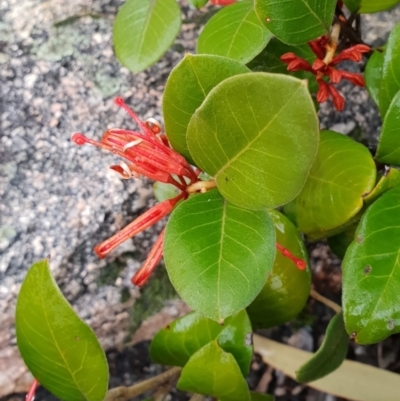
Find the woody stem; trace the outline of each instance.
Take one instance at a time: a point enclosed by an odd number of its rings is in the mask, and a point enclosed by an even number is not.
[[[341,27],[338,23],[333,26],[331,33],[330,41],[325,57],[323,61],[326,65],[330,64],[334,56],[337,49]]]

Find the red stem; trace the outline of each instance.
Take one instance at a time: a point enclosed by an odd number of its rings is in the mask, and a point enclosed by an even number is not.
[[[278,243],[276,243],[276,248],[281,252],[283,256],[288,258],[291,259],[299,270],[305,270],[307,266],[307,263],[302,259],[298,258],[295,256],[287,249],[280,244]]]

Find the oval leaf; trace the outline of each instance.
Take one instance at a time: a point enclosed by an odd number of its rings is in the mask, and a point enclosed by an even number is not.
[[[400,68],[397,67],[400,65],[400,24],[397,24],[395,28],[392,30],[388,39],[384,55],[384,59],[382,67],[382,72],[381,85],[379,93],[379,106],[382,118],[384,117],[395,95],[400,89]]]
[[[31,267],[23,283],[18,297],[16,309],[16,331],[18,346],[24,361],[35,378],[54,395],[65,401],[103,401],[108,387],[108,367],[104,352],[91,328],[79,318],[63,296],[51,275],[47,259],[35,264]]]
[[[371,97],[375,103],[379,106],[379,93],[381,84],[382,72],[382,67],[384,59],[384,52],[375,51],[370,58],[366,64],[364,76],[365,76],[366,87]]]
[[[285,206],[284,213],[293,221],[300,231],[314,238],[323,237],[326,232],[342,225],[349,221],[363,207],[363,197],[371,191],[376,181],[376,169],[374,161],[367,148],[362,145],[343,135],[332,131],[322,131],[318,155],[312,167],[307,181],[302,191],[294,201]]]
[[[279,39],[284,42],[290,44],[303,44],[320,36],[329,34],[336,4],[336,0],[288,0],[284,1],[268,0],[255,0],[255,9],[260,20],[264,22],[269,30]]]
[[[400,2],[399,0],[378,0],[380,1],[374,0],[343,0],[344,3],[348,8],[351,12],[364,13],[373,13],[383,11],[393,7]]]
[[[195,312],[192,312],[185,316],[176,320],[163,329],[158,332],[151,343],[150,352],[151,357],[154,362],[165,365],[184,366],[193,354],[211,341],[218,340],[218,344],[224,351],[229,352],[234,356],[241,369],[243,376],[247,375],[253,353],[251,342],[252,328],[246,312],[243,310],[225,320],[223,325],[202,316]]]
[[[220,56],[204,55],[195,55],[187,54],[184,58],[172,71],[168,78],[163,97],[163,110],[165,125],[165,129],[169,140],[173,148],[189,160],[194,163],[187,146],[186,134],[188,125],[191,117],[196,110],[202,103],[209,92],[218,84],[227,78],[239,74],[250,72],[247,68],[240,63]]]
[[[254,10],[252,1],[244,1],[242,2],[233,4],[222,9],[209,20],[202,31],[198,39],[197,48],[198,53],[212,54],[226,57],[245,63],[254,58],[266,46],[272,35],[264,25],[259,20]]]
[[[241,206],[253,209],[273,208],[288,202],[296,196],[303,186],[317,151],[318,141],[318,125],[315,109],[308,91],[306,82],[284,75],[264,73],[250,73],[228,78],[213,89],[192,117],[188,129],[188,147],[197,165],[215,178],[218,188],[223,196],[231,202]]]
[[[343,307],[346,330],[359,344],[368,344],[380,341],[392,334],[400,332],[400,305],[398,301],[398,290],[400,283],[400,187],[396,187],[383,195],[367,209],[356,231],[355,239],[347,250],[342,266],[343,272]]]
[[[291,320],[302,310],[308,299],[311,285],[311,272],[307,262],[307,270],[299,270],[289,258],[283,256],[281,252],[277,252],[272,270],[263,288],[260,293],[247,309],[251,321],[254,329],[274,327]],[[295,226],[283,215],[277,211],[272,211],[270,213],[275,225],[276,235],[276,241],[287,249],[295,256],[308,262],[308,258],[307,251],[300,235]]]
[[[212,341],[194,354],[190,359],[183,369],[179,380],[176,387],[182,391],[187,391],[217,397],[222,401],[250,401],[251,399],[247,384],[234,358],[231,354],[226,352],[219,346],[217,341]]]
[[[116,17],[113,28],[113,40],[116,56],[121,63],[130,70],[136,73],[142,71],[160,59],[172,44],[180,30],[181,18],[181,12],[175,0],[127,0],[121,7]]]
[[[301,383],[305,383],[317,380],[326,376],[337,369],[342,364],[345,359],[347,354],[349,337],[345,329],[343,319],[343,314],[339,313],[333,317],[328,326],[322,345],[312,358],[306,363],[300,367],[296,374],[296,380]]]
[[[164,258],[169,277],[175,289],[188,305],[208,318],[221,322],[227,317],[248,306],[260,291],[272,266],[275,255],[275,234],[273,224],[267,211],[253,211],[240,208],[226,201],[216,190],[204,194],[195,195],[179,205],[173,212],[167,225],[164,246]]]
[[[400,89],[393,99],[385,116],[376,154],[376,159],[382,163],[400,166]]]

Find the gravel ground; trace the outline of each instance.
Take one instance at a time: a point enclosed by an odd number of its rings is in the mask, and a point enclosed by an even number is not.
[[[114,16],[123,0],[50,0],[0,0],[0,322],[0,396],[25,390],[32,379],[19,357],[15,342],[14,319],[15,300],[26,271],[33,262],[50,255],[53,273],[63,292],[79,313],[95,330],[105,348],[109,349],[121,345],[129,331],[129,312],[138,292],[130,286],[129,278],[139,266],[161,224],[123,245],[108,259],[101,261],[93,254],[92,247],[124,226],[154,202],[150,183],[146,181],[122,181],[107,168],[114,160],[111,155],[104,154],[91,147],[76,147],[70,140],[71,134],[77,130],[97,139],[105,129],[112,126],[133,127],[132,121],[112,103],[116,94],[123,96],[142,118],[154,117],[160,120],[161,96],[169,71],[182,57],[184,51],[193,51],[199,25],[191,20],[195,13],[183,6],[185,22],[176,43],[157,64],[144,72],[134,75],[117,63],[112,50],[111,31]],[[363,89],[343,85],[341,89],[348,100],[343,114],[334,112],[329,103],[322,106],[320,114],[322,127],[348,133],[359,125],[372,148],[380,128],[380,120],[375,107]],[[365,17],[363,21],[368,43],[380,44],[378,37],[385,39],[396,22],[400,21],[400,8],[394,11]],[[128,252],[135,257],[124,258],[125,268],[106,285],[98,286],[100,274],[117,257]],[[183,310],[182,305],[171,303],[166,310],[167,315],[176,316]],[[121,293],[128,300],[121,303]],[[66,22],[66,17],[76,17]]]

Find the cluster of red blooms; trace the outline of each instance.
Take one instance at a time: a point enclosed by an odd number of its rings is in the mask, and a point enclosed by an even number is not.
[[[172,184],[182,192],[174,198],[159,203],[147,211],[115,235],[95,247],[95,252],[102,259],[126,240],[141,232],[156,223],[172,211],[179,201],[186,199],[192,193],[205,191],[210,188],[215,187],[215,181],[204,182],[199,180],[200,170],[189,165],[185,158],[171,148],[165,135],[161,133],[161,128],[154,120],[150,119],[145,122],[141,121],[138,117],[124,102],[121,98],[117,98],[115,103],[127,111],[141,129],[143,133],[122,129],[108,129],[99,142],[88,138],[80,133],[75,133],[72,137],[72,141],[79,145],[90,144],[118,155],[128,161],[109,167],[126,179],[142,175],[157,181]],[[131,280],[133,284],[140,286],[144,284],[161,259],[164,239],[164,229],[159,236],[143,265]],[[306,261],[297,258],[281,245],[277,244],[277,249],[286,257],[292,260],[297,267],[303,271],[306,267]]]
[[[327,101],[331,97],[335,108],[339,111],[343,110],[345,102],[344,98],[333,85],[338,83],[343,79],[347,80],[357,86],[365,86],[364,77],[360,74],[336,69],[336,66],[344,60],[350,60],[359,63],[362,59],[362,54],[370,52],[370,47],[363,44],[359,44],[346,49],[332,57],[328,57],[332,50],[331,45],[327,36],[323,36],[315,40],[309,42],[308,44],[317,58],[312,65],[302,58],[291,52],[284,54],[280,58],[283,62],[288,64],[287,70],[292,72],[301,70],[310,72],[314,74],[319,87],[317,94],[317,101],[320,103]]]

